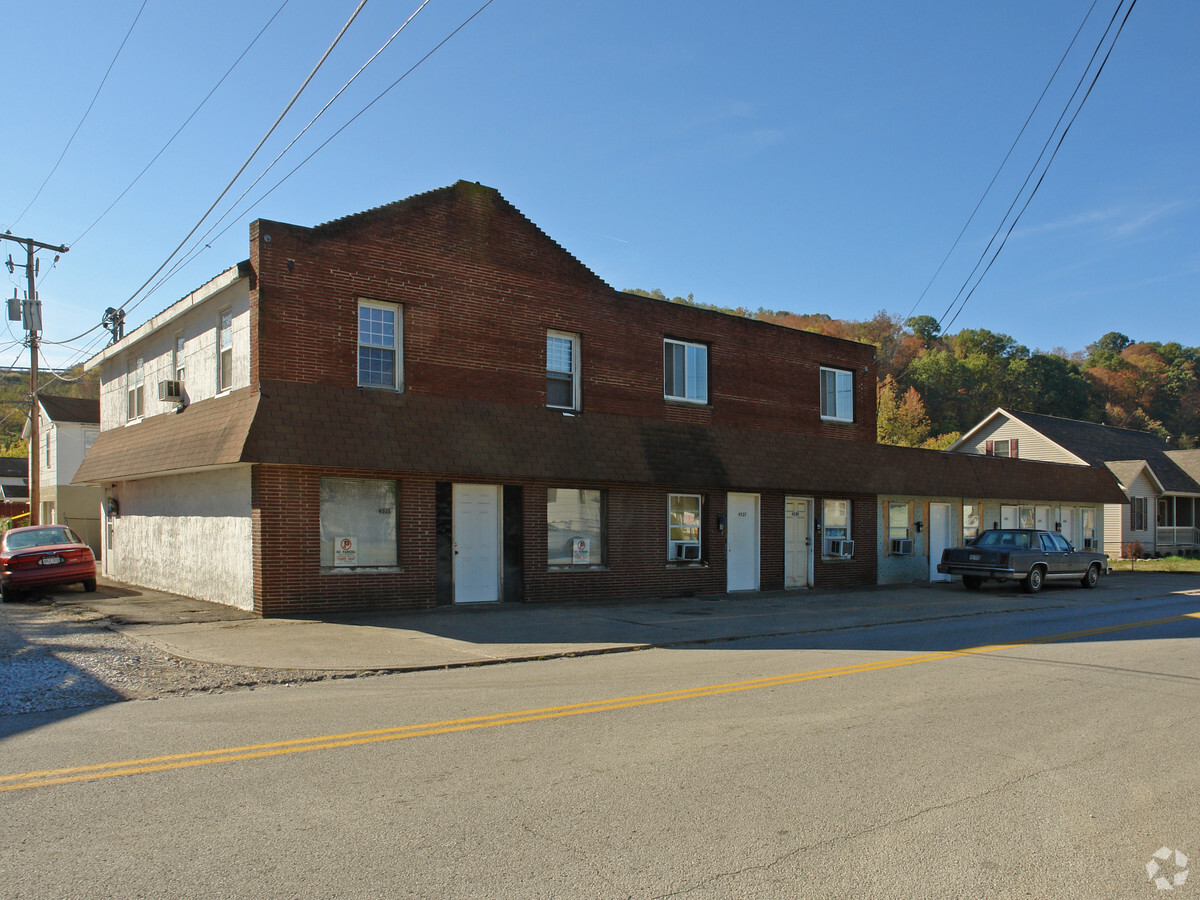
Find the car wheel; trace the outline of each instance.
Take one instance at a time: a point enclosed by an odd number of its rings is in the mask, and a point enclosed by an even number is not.
[[[86,592],[92,592],[96,591],[97,583],[95,579],[89,579],[82,582],[83,590]]]
[[[963,584],[966,589],[973,590],[977,590],[981,588],[983,583],[983,578],[979,576],[965,575],[963,577]]]
[[[1042,587],[1044,579],[1044,569],[1040,566],[1035,566],[1030,571],[1021,584],[1024,591],[1031,594],[1039,591]]]
[[[0,590],[0,602],[10,603],[16,601],[17,597],[17,592],[8,586],[3,586]]]
[[[1097,586],[1100,575],[1100,569],[1099,565],[1094,563],[1090,566],[1085,574],[1081,579],[1081,585],[1085,588],[1092,589]]]

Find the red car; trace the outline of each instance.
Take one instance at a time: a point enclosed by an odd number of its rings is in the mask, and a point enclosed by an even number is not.
[[[36,587],[80,583],[85,591],[96,591],[96,575],[95,558],[90,548],[68,527],[61,525],[47,525],[15,528],[7,531],[0,540],[0,596],[5,601],[11,601],[16,594]]]

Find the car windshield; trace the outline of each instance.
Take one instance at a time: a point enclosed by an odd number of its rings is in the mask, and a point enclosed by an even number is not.
[[[13,550],[18,550],[41,546],[70,543],[78,542],[73,533],[67,527],[48,527],[35,530],[18,532],[8,534],[5,542],[8,549]]]
[[[993,531],[989,530],[980,535],[976,545],[988,547],[1005,547],[1017,549],[1028,549],[1030,545],[1028,532],[999,530]]]

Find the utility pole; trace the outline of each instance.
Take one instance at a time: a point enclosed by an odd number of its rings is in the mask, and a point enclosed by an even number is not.
[[[36,291],[37,261],[35,255],[35,249],[53,250],[56,254],[67,253],[69,249],[66,245],[56,246],[42,243],[29,238],[20,238],[6,231],[0,238],[22,244],[26,250],[27,299],[19,308],[19,315],[15,296],[10,304],[9,317],[12,321],[22,320],[27,333],[31,356],[30,367],[30,402],[29,487],[30,525],[40,524],[40,470],[38,388],[37,384],[38,364],[38,335],[42,328],[41,307]],[[14,264],[10,254],[7,264],[10,273],[14,272]]]

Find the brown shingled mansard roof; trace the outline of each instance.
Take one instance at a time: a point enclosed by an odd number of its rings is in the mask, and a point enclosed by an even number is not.
[[[1107,469],[974,456],[731,427],[707,427],[628,416],[589,414],[565,416],[555,410],[412,394],[381,395],[368,407],[356,388],[267,381],[258,395],[250,388],[193,404],[178,414],[153,417],[133,427],[102,432],[76,476],[75,482],[105,483],[179,470],[247,463],[313,466],[498,479],[532,479],[579,483],[627,483],[716,488],[1029,499],[1066,502],[1126,502]]]

